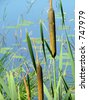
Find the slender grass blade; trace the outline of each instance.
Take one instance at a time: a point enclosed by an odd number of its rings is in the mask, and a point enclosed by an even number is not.
[[[62,18],[62,27],[65,23],[64,14],[63,10],[62,1],[60,0],[60,7]]]
[[[28,34],[28,33],[27,31],[26,36],[27,42],[29,51],[31,58],[35,71],[36,71],[36,64],[33,52],[32,46],[30,38]]]
[[[44,37],[43,32],[42,21],[40,21],[40,31],[42,44],[43,52],[45,60],[46,62],[46,55],[44,43]]]
[[[0,84],[3,88],[5,92],[8,96],[9,98],[10,96],[9,89],[7,85],[6,85],[4,81],[0,76]]]
[[[0,100],[5,100],[4,97],[1,93],[0,91]]]
[[[18,95],[16,90],[16,86],[13,75],[12,76],[12,72],[8,73],[7,72],[8,83],[8,87],[10,92],[10,96],[11,100],[17,100]]]
[[[45,39],[45,43],[48,50],[51,56],[52,56],[52,53],[48,44]]]

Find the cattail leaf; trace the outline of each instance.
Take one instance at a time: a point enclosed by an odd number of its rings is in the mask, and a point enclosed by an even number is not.
[[[63,54],[63,46],[61,42],[60,46],[60,50],[59,63],[59,68],[61,72],[62,70],[63,64],[62,60],[63,60],[62,52]]]
[[[68,84],[66,82],[63,76],[63,74],[61,70],[60,69],[59,67],[59,71],[60,75],[59,78],[60,76],[57,87],[57,92],[58,90],[60,85],[61,79],[63,82],[64,88],[66,92],[66,94],[69,90]]]
[[[27,31],[26,36],[27,42],[29,51],[31,58],[35,71],[36,71],[36,64],[33,52],[32,46],[30,38],[28,34],[28,33]]]
[[[75,94],[71,94],[72,96],[72,100],[75,100]]]
[[[44,43],[44,39],[43,30],[42,21],[40,21],[40,31],[42,44],[43,52],[45,60],[46,62],[46,56]]]
[[[48,89],[45,84],[43,84],[44,86],[44,92],[46,96],[48,99],[49,100],[53,100],[52,97],[49,92]]]
[[[0,100],[5,100],[4,97],[1,93],[0,91]]]
[[[0,76],[0,84],[3,88],[5,92],[8,96],[9,98],[10,96],[9,89],[7,85],[6,85],[4,81]]]
[[[69,88],[63,76],[62,71],[60,71],[60,74],[63,82],[64,88],[66,92],[66,94],[69,90]]]
[[[69,88],[62,74],[62,78],[64,86],[66,93],[68,92]]]
[[[75,66],[73,54],[71,48],[70,41],[69,41],[67,33],[66,34],[67,41],[68,49],[68,54],[71,59],[72,72],[72,74],[75,81]]]
[[[52,81],[51,82],[50,84],[52,96],[54,99],[54,91]]]
[[[57,94],[59,89],[59,88],[61,84],[62,80],[61,76],[59,76],[59,79],[57,85]]]
[[[75,100],[71,98],[73,97],[72,96],[70,91],[69,90],[66,94],[66,95],[64,100]]]
[[[59,100],[62,100],[62,83],[59,87]]]
[[[58,83],[57,86],[57,93],[59,93],[59,100],[62,100],[60,98],[62,97],[61,92],[61,88],[59,88],[63,85],[61,85],[62,81],[61,74],[63,63],[62,64],[63,58],[62,53],[63,49],[62,42],[61,42],[60,46],[60,50],[59,63],[59,71],[60,73],[58,77],[59,77]]]
[[[11,100],[17,100],[18,95],[16,90],[16,86],[12,72],[8,73],[7,74],[8,82],[8,86],[10,94],[10,96]]]
[[[70,30],[70,26],[60,26],[59,25],[58,30]]]
[[[52,57],[52,53],[48,44],[46,40],[44,40],[47,48],[49,52],[51,55]]]
[[[65,23],[64,14],[62,3],[62,1],[60,0],[60,7],[62,18],[62,25],[66,24]]]
[[[18,100],[21,100],[20,91],[19,86],[17,86],[18,88]]]

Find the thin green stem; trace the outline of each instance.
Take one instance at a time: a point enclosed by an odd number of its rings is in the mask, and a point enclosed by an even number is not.
[[[55,58],[53,58],[53,67],[54,79],[54,100],[56,100],[56,96],[57,98],[56,93],[56,67]]]

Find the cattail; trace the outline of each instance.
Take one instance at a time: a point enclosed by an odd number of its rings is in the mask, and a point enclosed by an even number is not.
[[[31,100],[31,96],[30,91],[28,85],[26,81],[26,77],[23,78],[23,79],[26,91],[28,100]]]
[[[56,35],[55,22],[55,15],[52,5],[52,0],[50,0],[50,8],[48,14],[49,26],[50,40],[50,47],[53,59],[56,55]]]
[[[37,70],[37,75],[38,87],[38,100],[43,100],[44,99],[43,86],[43,77],[42,68],[40,64],[41,63],[38,63]]]

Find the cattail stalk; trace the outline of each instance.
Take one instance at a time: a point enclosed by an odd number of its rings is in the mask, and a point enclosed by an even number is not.
[[[26,81],[26,77],[23,78],[23,79],[26,90],[28,100],[32,100],[31,99],[30,91],[28,85]]]
[[[43,87],[43,77],[42,68],[40,64],[41,63],[38,63],[37,70],[37,75],[38,87],[38,100],[44,100],[44,96]]]
[[[50,40],[50,47],[53,59],[54,57],[55,59],[56,53],[56,35],[55,22],[55,15],[52,5],[52,0],[50,0],[50,8],[48,14],[49,26]]]

